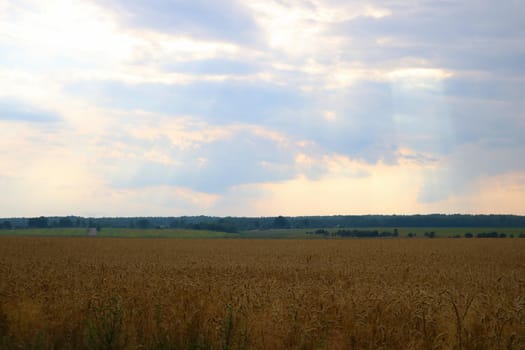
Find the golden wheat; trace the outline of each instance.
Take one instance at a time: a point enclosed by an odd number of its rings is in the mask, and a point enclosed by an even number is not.
[[[525,349],[525,240],[466,240],[461,239],[413,240],[170,240],[67,238],[0,238],[0,348],[61,348],[288,349]]]

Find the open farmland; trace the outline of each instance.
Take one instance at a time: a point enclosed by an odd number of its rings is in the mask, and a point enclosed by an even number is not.
[[[384,232],[391,233],[397,230],[398,238],[417,237],[426,237],[426,234],[431,233],[437,238],[458,238],[470,233],[475,237],[479,234],[494,232],[498,235],[503,234],[507,238],[525,238],[525,228],[521,227],[401,227],[397,228],[389,227],[366,227],[362,228],[350,227],[328,228],[314,228],[306,229],[302,228],[284,229],[250,230],[235,232],[227,232],[178,228],[148,229],[112,228],[104,228],[97,233],[97,237],[118,238],[182,238],[186,239],[205,238],[220,238],[277,239],[315,239],[342,238],[337,232],[357,230],[371,232],[376,231],[380,234]],[[86,228],[27,228],[12,230],[0,230],[0,237],[83,237],[87,236]],[[316,234],[319,229],[325,231],[327,235]]]
[[[525,239],[491,240],[447,239],[287,240],[207,240],[19,237],[1,237],[0,242],[0,348],[76,348],[276,349],[523,349],[525,345]]]

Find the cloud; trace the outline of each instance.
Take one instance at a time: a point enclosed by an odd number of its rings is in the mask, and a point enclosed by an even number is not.
[[[223,0],[210,2],[203,0],[186,1],[176,0],[155,0],[145,3],[139,0],[124,1],[118,0],[100,2],[100,4],[115,11],[124,22],[128,26],[141,28],[179,35],[185,35],[197,38],[236,42],[248,45],[259,41],[258,34],[258,28],[250,13],[240,2],[233,0]]]
[[[164,1],[29,1],[0,1],[0,158],[0,187],[11,202],[21,199],[15,213],[31,212],[38,216],[38,208],[46,208],[46,198],[56,198],[55,212],[75,208],[88,214],[120,207],[114,213],[170,213],[169,207],[181,213],[210,213],[256,215],[292,213],[459,211],[488,210],[487,201],[494,200],[501,210],[520,211],[518,195],[522,190],[525,118],[524,92],[524,4],[514,1],[496,5],[488,1],[445,2],[382,0],[364,2],[336,0]],[[508,194],[510,205],[503,203]]]
[[[418,186],[421,182],[421,169],[413,165],[386,165],[382,163],[371,165],[365,162],[356,161],[343,157],[338,156],[325,158],[324,163],[328,171],[318,178],[310,179],[300,174],[286,181],[247,186],[241,188],[249,194],[257,187],[263,193],[258,196],[258,200],[247,203],[257,215],[319,215],[389,213],[407,213],[416,212],[418,207],[416,200]]]
[[[66,90],[74,96],[81,96],[106,107],[124,109],[130,111],[138,110],[175,115],[188,115],[197,117],[211,124],[225,126],[237,123],[250,123],[281,130],[295,140],[309,140],[327,152],[335,152],[376,162],[381,159],[393,161],[399,143],[392,131],[394,126],[392,107],[392,95],[390,85],[385,83],[362,82],[349,89],[330,93],[318,94],[299,91],[293,87],[281,86],[265,83],[255,83],[231,81],[211,82],[196,82],[188,84],[143,84],[133,85],[114,82],[98,82],[88,81],[70,85]],[[335,120],[326,120],[324,113],[327,108],[334,108],[334,114],[338,116]],[[368,118],[371,113],[375,118]]]
[[[525,151],[525,145],[516,143],[510,143],[489,141],[472,142],[459,146],[447,157],[442,159],[435,168],[427,170],[424,182],[419,195],[419,200],[424,203],[432,203],[458,195],[474,195],[479,189],[481,179],[493,179],[513,173],[518,174],[525,173],[525,165],[521,162],[517,161]]]
[[[168,71],[174,71],[182,73],[186,73],[202,75],[226,75],[230,76],[235,75],[244,75],[258,73],[260,70],[257,63],[251,62],[246,62],[230,59],[203,59],[201,60],[197,60],[167,64],[164,68]]]
[[[33,106],[30,104],[15,100],[2,98],[0,96],[0,120],[32,122],[41,122],[45,123],[52,122],[56,122],[62,119],[58,114]]]
[[[88,81],[84,82],[78,82],[67,87],[66,91],[74,95],[83,97],[107,107],[131,110],[142,110],[167,114],[182,115],[195,115],[218,124],[240,122],[261,121],[274,118],[279,111],[298,107],[304,99],[300,93],[271,84],[229,81],[215,82],[196,82],[188,84],[141,84],[137,85],[123,84],[119,82],[107,82]]]
[[[420,203],[420,208],[426,212],[431,213],[441,211],[443,207],[447,207],[450,213],[470,213],[493,214],[507,214],[511,213],[522,215],[525,213],[522,209],[523,197],[525,195],[524,172],[520,173],[509,173],[492,176],[479,176],[471,179],[466,190],[464,187],[461,191],[452,193],[445,198],[442,196],[431,201]]]
[[[36,216],[77,215],[105,217],[110,216],[159,216],[192,215],[209,212],[221,197],[216,195],[196,192],[186,188],[180,188],[172,186],[149,186],[137,188],[113,188],[105,186],[101,183],[99,178],[90,173],[88,168],[81,171],[79,167],[70,166],[66,168],[61,166],[60,170],[66,170],[67,178],[63,176],[59,185],[55,180],[46,184],[48,168],[42,167],[37,168],[45,171],[44,179],[28,178],[19,179],[0,176],[0,185],[4,190],[3,194],[5,198],[17,198],[18,200],[0,202],[0,211],[7,213],[11,216]]]
[[[496,101],[514,102],[523,100],[525,96],[525,81],[521,79],[506,79],[498,77],[462,77],[458,76],[446,80],[444,87],[444,94],[448,96],[460,97],[466,99],[474,99],[487,101],[491,100]]]
[[[157,134],[146,139],[134,139],[129,135],[117,141],[125,145],[120,152],[106,157],[101,164],[106,170],[110,183],[117,188],[137,188],[166,185],[186,188],[205,193],[222,193],[231,187],[243,184],[278,180],[290,178],[296,172],[293,161],[294,153],[294,146],[285,140],[273,138],[271,133],[261,133],[259,128],[247,126],[225,126],[226,133],[213,140],[195,140],[188,145],[174,143],[170,141],[170,132]]]
[[[381,18],[365,17],[354,18],[334,24],[331,33],[347,37],[348,59],[356,59],[374,64],[398,63],[407,58],[419,59],[419,66],[430,64],[453,69],[513,72],[517,69],[522,72],[525,65],[519,58],[525,54],[523,46],[518,44],[525,33],[522,25],[524,6],[517,2],[509,2],[496,6],[491,1],[465,1],[461,2],[421,2],[412,4],[393,2],[383,2],[391,11],[390,15]]]

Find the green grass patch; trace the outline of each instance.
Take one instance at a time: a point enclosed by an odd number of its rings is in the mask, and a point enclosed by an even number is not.
[[[41,228],[37,229],[24,229],[4,230],[0,230],[0,236],[26,236],[30,237],[43,236],[53,236],[74,237],[78,236],[79,237],[88,235],[85,228],[54,228],[44,229]]]
[[[239,238],[268,239],[311,239],[320,238],[316,235],[308,234],[306,233],[315,230],[301,229],[271,229],[269,230],[256,230],[244,231],[239,234]]]
[[[511,234],[517,237],[521,234],[525,234],[525,228],[511,228],[471,227],[398,227],[399,237],[406,237],[410,233],[416,234],[416,237],[425,237],[425,233],[430,232],[434,232],[436,237],[446,238],[447,237],[454,237],[458,236],[463,237],[466,233],[470,233],[475,236],[478,233],[498,232],[498,233],[506,233],[508,238]],[[379,232],[386,231],[392,232],[394,228],[375,228],[370,230],[377,229]]]
[[[97,233],[97,237],[128,238],[238,238],[239,234],[202,230],[180,229],[137,229],[115,228],[104,228]],[[27,229],[5,230],[0,231],[0,236],[4,236],[53,237],[87,237],[87,230],[84,228],[51,228],[47,229]]]
[[[236,233],[230,233],[205,230],[183,229],[139,229],[117,228],[104,228],[97,233],[97,237],[129,238],[182,238],[186,239],[199,238],[234,238],[257,239],[319,239],[342,238],[331,235],[340,230],[359,230],[385,232],[393,232],[395,228],[389,227],[357,228],[324,228],[330,233],[329,237],[313,233],[318,229],[287,229],[253,230]],[[466,233],[471,233],[474,237],[479,233],[497,232],[498,234],[505,233],[507,237],[525,235],[525,228],[455,227],[398,227],[398,238],[406,238],[410,232],[417,238],[425,238],[425,233],[434,232],[436,238],[457,237],[464,237]],[[30,229],[0,230],[0,236],[55,237],[87,237],[87,230],[83,228],[49,228],[47,229]]]
[[[456,236],[464,237],[465,233],[470,233],[475,236],[478,233],[487,233],[491,232],[504,233],[509,237],[512,235],[518,237],[525,234],[525,228],[506,228],[462,227],[398,227],[398,238],[406,238],[410,232],[417,238],[426,238],[425,233],[433,232],[436,238],[458,237]],[[331,235],[327,236],[312,234],[318,228],[311,228],[309,229],[285,229],[257,230],[247,231],[240,233],[240,238],[275,238],[298,239],[333,238],[342,238],[340,237]],[[392,232],[397,228],[391,227],[350,228],[346,227],[338,228],[323,228],[328,232],[335,235],[338,230],[356,230],[386,232]]]

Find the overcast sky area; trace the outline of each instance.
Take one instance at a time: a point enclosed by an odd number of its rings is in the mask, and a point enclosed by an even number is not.
[[[341,0],[184,0],[0,1],[0,217],[48,215],[123,216],[235,215],[240,216],[447,213],[498,213],[525,214],[525,4],[522,0],[407,1],[402,0],[353,1]]]

